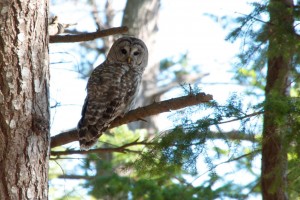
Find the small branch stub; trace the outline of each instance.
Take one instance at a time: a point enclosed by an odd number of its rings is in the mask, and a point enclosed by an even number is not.
[[[65,29],[70,27],[71,26],[77,25],[75,24],[77,23],[73,24],[65,24],[59,23],[58,16],[55,16],[51,21],[48,26],[48,31],[50,36],[58,35],[59,34],[64,33]]]

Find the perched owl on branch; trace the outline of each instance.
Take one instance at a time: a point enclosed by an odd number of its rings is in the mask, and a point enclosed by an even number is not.
[[[133,108],[141,83],[143,73],[148,61],[148,51],[146,46],[143,41],[134,37],[122,37],[113,44],[104,62],[94,69],[87,83],[87,96],[84,103],[82,111],[82,116],[78,124],[78,130],[80,146],[81,149],[86,150],[95,144],[104,131],[109,127],[111,122],[116,118],[123,115]]]

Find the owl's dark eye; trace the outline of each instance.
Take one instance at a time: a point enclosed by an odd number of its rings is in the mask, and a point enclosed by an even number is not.
[[[121,48],[121,53],[123,54],[127,54],[127,50],[123,48],[122,50]]]
[[[135,53],[134,51],[134,56],[136,56],[140,54],[140,52],[136,51]]]

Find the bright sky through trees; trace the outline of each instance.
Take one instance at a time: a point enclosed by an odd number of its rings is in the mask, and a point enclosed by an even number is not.
[[[170,1],[162,1],[159,23],[159,31],[157,41],[159,51],[154,55],[149,56],[159,60],[169,57],[178,57],[188,51],[189,65],[196,65],[204,73],[210,73],[203,80],[199,87],[205,92],[213,95],[215,100],[222,102],[227,97],[230,92],[238,92],[241,88],[235,84],[223,85],[207,85],[207,83],[235,83],[232,79],[231,68],[234,62],[234,57],[239,51],[239,43],[232,44],[224,40],[229,31],[224,28],[225,20],[221,20],[223,16],[236,16],[240,13],[249,13],[249,7],[245,2],[240,0],[220,1],[215,0],[211,1],[200,0],[196,1],[191,0],[185,1],[176,0]],[[75,127],[80,115],[81,105],[84,99],[86,82],[80,79],[74,68],[79,62],[79,57],[71,51],[76,44],[63,44],[50,45],[50,53],[52,63],[56,62],[55,56],[58,52],[62,52],[65,63],[58,65],[53,65],[51,69],[52,78],[51,87],[51,98],[67,106],[59,107],[54,110],[55,117],[52,126],[52,134],[56,133],[60,130],[58,121],[60,117],[69,119],[70,124],[65,122],[61,125],[63,129]],[[77,14],[73,17],[69,15],[70,10],[64,14],[61,10],[56,7],[50,7],[53,14],[59,16],[60,20],[66,23],[78,23],[79,30],[92,31],[96,30],[92,25],[92,19],[90,23],[86,17],[84,21],[79,19],[86,16]],[[95,67],[103,61],[103,58],[93,65]],[[125,4],[113,2],[117,5],[123,5]],[[74,12],[78,10],[74,5]],[[215,17],[209,17],[210,13]],[[70,117],[68,113],[72,113]]]
[[[223,103],[232,92],[241,92],[243,88],[235,83],[230,72],[235,61],[234,57],[240,50],[240,44],[236,43],[232,44],[224,40],[229,31],[225,26],[232,27],[232,24],[225,24],[229,21],[222,19],[223,16],[233,18],[239,15],[249,13],[250,6],[244,1],[238,0],[184,0],[162,0],[159,22],[157,44],[159,51],[154,55],[149,55],[158,61],[168,57],[178,57],[187,52],[190,66],[198,66],[201,72],[205,73],[209,73],[198,86],[207,94],[212,94],[215,100]],[[70,49],[80,49],[74,44],[50,44],[50,57],[52,64],[63,58],[65,63],[51,65],[51,107],[58,102],[62,105],[51,110],[51,135],[59,133],[64,130],[75,127],[80,117],[81,107],[85,97],[85,90],[86,82],[79,77],[74,66],[78,65],[80,57]],[[61,1],[57,6],[50,7],[51,14],[59,16],[61,22],[68,23],[78,23],[77,29],[85,31],[95,31],[94,22],[86,16],[83,11],[88,8],[74,6],[65,10]],[[172,125],[172,121],[166,119],[169,114],[162,114],[162,119],[161,130],[169,129]],[[125,5],[124,1],[114,1],[114,4],[121,10]],[[242,174],[236,174],[241,178],[231,177],[236,181],[243,183],[243,179]],[[62,192],[69,187],[69,180],[63,182],[64,188],[61,188]],[[235,167],[230,164],[226,164],[226,168],[230,170]],[[72,148],[78,148],[78,143],[71,143]],[[95,67],[103,61],[100,58],[94,66]],[[116,20],[116,26],[120,26],[120,21]],[[63,166],[64,170],[68,170],[67,166]],[[200,161],[197,167],[201,167]],[[222,83],[232,83],[230,84],[220,84]],[[194,182],[202,180],[200,178]]]

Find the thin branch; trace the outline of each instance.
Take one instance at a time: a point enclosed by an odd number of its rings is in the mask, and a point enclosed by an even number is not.
[[[234,131],[224,132],[209,132],[206,137],[208,139],[221,139],[236,140],[240,140],[254,142],[252,143],[258,142],[254,135],[244,133],[240,131],[232,130]]]
[[[154,115],[156,115],[164,112],[168,112],[195,105],[206,102],[208,102],[213,99],[212,95],[207,95],[204,93],[199,93],[197,94],[189,94],[189,95],[171,99],[159,102],[155,102],[147,106],[138,108],[134,110],[128,112],[124,117],[115,119],[111,124],[109,128],[112,128],[135,121]],[[51,137],[51,148],[52,148],[76,141],[78,140],[77,129],[73,129],[68,131],[67,131]]]
[[[123,145],[119,147],[107,148],[101,148],[93,149],[86,151],[81,151],[77,150],[71,151],[72,150],[66,151],[51,151],[51,155],[54,156],[68,155],[77,154],[85,154],[96,153],[111,152],[128,153],[126,152],[140,153],[140,151],[136,151],[128,149],[128,147],[132,146],[141,145],[154,145],[155,143],[146,142],[144,141],[138,142],[138,140],[135,140],[135,141]]]
[[[128,32],[128,28],[125,26],[121,26],[123,27],[119,27],[111,28],[95,32],[89,33],[80,34],[76,35],[58,35],[50,36],[50,43],[65,43],[80,42],[93,40],[97,38],[100,38],[112,35],[118,34],[122,34]]]
[[[93,13],[92,11],[92,16],[95,22],[95,26],[96,25],[98,30],[101,30],[102,26],[103,28],[102,23],[102,21],[100,17],[99,16],[98,10],[98,6],[95,1],[96,0],[92,0],[90,1],[91,3],[92,9]]]
[[[238,12],[234,12],[237,14],[242,15],[248,17],[249,17],[255,21],[257,21],[265,24],[274,25],[273,23],[268,21],[264,21],[255,17],[250,14],[251,15]]]
[[[243,119],[248,118],[255,116],[260,115],[264,113],[263,111],[258,111],[260,112],[256,112],[249,114],[245,115],[241,117],[236,118],[231,120],[218,122],[218,124],[222,124],[229,123],[236,121],[239,121]]]
[[[77,175],[60,175],[56,178],[65,179],[74,179],[72,180],[76,179],[74,180],[82,179],[87,180],[91,180],[95,178],[95,176],[91,176]]]
[[[261,149],[255,149],[255,150],[250,152],[237,157],[233,157],[228,159],[228,160],[221,162],[217,164],[216,164],[208,170],[205,172],[197,176],[191,183],[193,183],[198,179],[205,174],[206,174],[214,169],[216,169],[218,166],[228,163],[242,159],[242,158],[254,155],[261,151]]]

